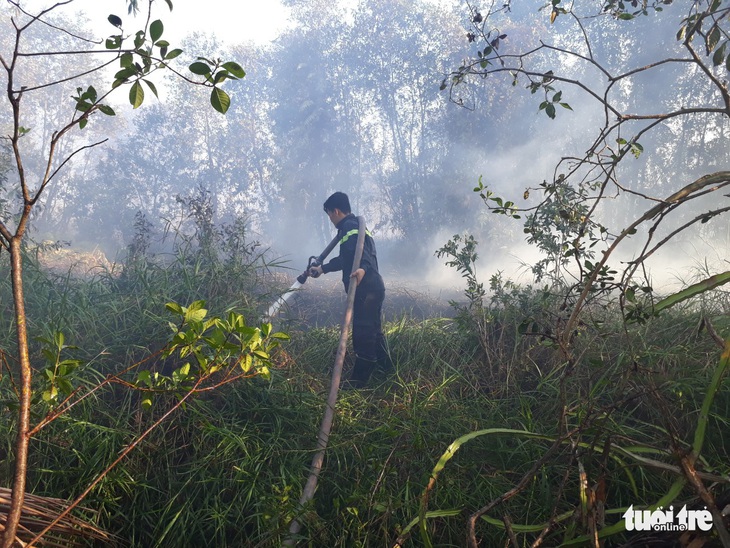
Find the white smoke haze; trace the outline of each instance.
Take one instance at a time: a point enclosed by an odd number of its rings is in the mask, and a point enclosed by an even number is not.
[[[233,104],[225,118],[209,109],[206,96],[172,78],[164,79],[160,102],[153,98],[137,111],[124,106],[126,87],[120,95],[115,119],[94,119],[85,133],[75,133],[71,141],[78,146],[98,135],[113,136],[106,146],[78,156],[51,187],[33,225],[36,240],[69,240],[73,249],[103,249],[109,259],[122,257],[134,236],[134,217],[139,211],[152,223],[161,252],[166,248],[160,237],[171,225],[192,231],[181,202],[202,190],[210,197],[215,224],[230,223],[238,216],[247,219],[251,235],[286,265],[282,275],[294,280],[312,255],[318,255],[335,233],[321,207],[330,192],[340,190],[349,193],[355,214],[363,214],[376,237],[381,268],[388,284],[421,291],[437,297],[457,294],[465,288],[461,275],[434,255],[454,234],[472,234],[479,243],[478,278],[486,285],[494,273],[527,284],[532,282],[529,266],[543,257],[526,242],[521,222],[491,213],[472,189],[481,180],[496,195],[521,207],[534,207],[542,197],[539,184],[552,180],[570,166],[560,158],[583,156],[606,118],[603,107],[583,89],[555,82],[570,110],[559,106],[554,121],[538,109],[544,92],[530,93],[523,78],[512,87],[509,73],[470,81],[455,89],[465,100],[463,108],[449,101],[448,91],[439,91],[440,81],[477,50],[466,38],[470,14],[460,2],[446,0],[405,3],[391,0],[376,3],[351,1],[339,4],[276,3],[281,22],[253,36],[253,26],[236,37],[229,24],[202,21],[186,36],[173,28],[182,20],[159,12],[173,38],[183,41],[186,51],[210,50],[224,58],[235,57],[248,73],[242,81],[225,83]],[[653,199],[661,199],[704,174],[728,168],[728,120],[703,114],[690,120],[677,118],[641,138],[644,154],[624,160],[618,173],[622,186]],[[628,23],[597,17],[587,28],[595,58],[611,71],[624,72],[662,58],[684,54],[674,37],[685,9],[676,4]],[[668,292],[700,276],[702,270],[727,269],[729,232],[722,216],[684,232],[646,261],[654,289]],[[669,64],[651,73],[620,81],[609,98],[632,113],[661,112],[701,96],[709,105],[717,98],[702,85],[702,74]],[[554,25],[530,3],[516,3],[512,12],[500,15],[494,22],[506,35],[499,50],[506,55],[542,40],[589,55],[569,17],[559,17]],[[28,97],[28,150],[36,149],[69,110],[72,88]],[[594,217],[615,235],[657,202],[613,191]],[[555,52],[534,63],[534,71],[558,69],[599,89],[606,76],[589,63]],[[657,242],[677,226],[729,199],[723,195],[682,207],[655,232]],[[620,268],[639,254],[649,224],[619,247],[610,264]],[[26,169],[38,175],[44,168],[39,155],[30,152]],[[10,10],[2,6],[2,47],[7,48]],[[47,67],[28,65],[28,77],[42,78]],[[33,46],[40,48],[51,38],[40,34]],[[11,198],[12,176],[1,195]],[[8,113],[5,107],[0,122],[5,128]],[[337,286],[336,275],[322,283]],[[73,67],[52,66],[59,74]],[[181,57],[183,67],[194,59]],[[102,17],[94,7],[93,20]]]

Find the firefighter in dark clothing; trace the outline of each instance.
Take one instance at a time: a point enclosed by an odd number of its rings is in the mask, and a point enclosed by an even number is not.
[[[358,220],[351,212],[348,196],[341,192],[335,192],[324,202],[324,210],[338,231],[337,235],[340,239],[340,254],[324,265],[310,268],[310,273],[314,278],[323,273],[342,271],[342,278],[346,293],[352,280],[358,284],[354,304],[353,333],[353,345],[356,357],[354,369],[345,388],[361,388],[365,386],[377,365],[389,372],[393,367],[381,325],[382,306],[386,290],[378,268],[375,243],[368,230],[366,234],[360,266],[355,272],[351,272],[354,259],[359,228]]]

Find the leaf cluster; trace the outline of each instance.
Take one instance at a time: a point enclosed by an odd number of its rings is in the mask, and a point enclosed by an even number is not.
[[[174,335],[161,354],[163,358],[174,357],[183,363],[168,375],[164,375],[158,371],[140,370],[134,385],[146,392],[142,402],[144,408],[152,407],[154,393],[198,390],[203,382],[218,374],[222,377],[215,384],[226,384],[240,377],[260,376],[269,379],[272,352],[279,346],[281,341],[288,340],[289,336],[281,332],[272,332],[272,326],[269,322],[257,327],[248,326],[243,315],[234,311],[229,311],[225,318],[217,317],[208,318],[208,311],[203,300],[198,300],[185,307],[170,301],[165,308],[179,319],[179,324],[169,323]],[[234,372],[240,368],[240,375]]]
[[[161,39],[164,31],[164,23],[160,20],[156,20],[149,24],[148,32],[141,30],[136,33],[133,40],[133,48],[123,51],[124,38],[123,34],[113,35],[106,40],[106,48],[110,50],[118,50],[120,54],[119,63],[121,68],[114,76],[113,88],[130,83],[129,102],[135,110],[143,103],[145,96],[143,82],[157,98],[158,93],[155,85],[147,77],[155,70],[168,67],[168,63],[184,52],[178,48],[170,49],[170,42]],[[213,62],[203,57],[199,57],[197,61],[188,67],[193,75],[204,76],[205,80],[199,84],[212,87],[210,103],[218,112],[225,113],[230,105],[230,96],[218,86],[228,79],[235,80],[245,77],[245,72],[239,64],[233,61],[222,62],[218,61]],[[114,14],[108,18],[111,24],[122,30],[122,19]]]
[[[61,354],[68,350],[73,350],[78,347],[65,344],[65,337],[63,332],[57,331],[50,337],[38,337],[38,341],[42,344],[41,352],[48,365],[42,372],[42,382],[45,381],[39,392],[42,400],[51,405],[58,403],[60,397],[68,397],[74,392],[74,382],[78,368],[84,364],[80,359],[62,358]]]

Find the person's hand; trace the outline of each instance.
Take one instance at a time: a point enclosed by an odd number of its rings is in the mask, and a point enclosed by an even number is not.
[[[352,273],[350,277],[352,278],[356,278],[356,282],[358,286],[365,274],[365,273],[364,269],[360,268],[357,269],[357,270]]]
[[[323,266],[311,266],[309,270],[309,275],[314,278],[318,277],[324,273],[322,267]]]

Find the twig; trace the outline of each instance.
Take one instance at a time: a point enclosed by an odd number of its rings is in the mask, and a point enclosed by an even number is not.
[[[717,346],[721,349],[725,349],[725,341],[717,332],[709,317],[704,317],[702,321],[708,332]]]
[[[519,548],[519,544],[513,529],[511,520],[507,514],[505,514],[502,519],[510,542],[513,548]]]
[[[574,429],[558,438],[548,449],[541,458],[536,461],[531,468],[522,478],[518,484],[469,516],[467,523],[467,543],[473,548],[478,548],[478,542],[476,538],[476,521],[482,516],[498,505],[512,498],[518,494],[528,486],[534,476],[553,454],[565,441],[578,432],[582,428],[574,428]]]
[[[724,517],[718,509],[713,496],[711,495],[702,482],[694,466],[691,457],[685,455],[680,460],[681,465],[685,476],[703,501],[707,506],[712,515],[715,528],[718,536],[724,548],[730,548],[730,534],[724,524]]]

